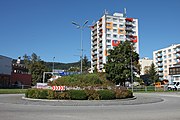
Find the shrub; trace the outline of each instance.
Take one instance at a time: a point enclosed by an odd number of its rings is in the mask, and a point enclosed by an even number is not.
[[[48,90],[41,89],[37,89],[36,92],[36,98],[39,99],[46,99],[48,95]]]
[[[36,97],[35,93],[36,89],[28,89],[25,94],[26,97],[31,98],[36,98]]]
[[[55,97],[54,91],[50,90],[48,90],[47,93],[47,99],[54,99]]]
[[[126,89],[122,89],[108,90],[109,89],[103,90],[99,90],[97,91],[93,89],[89,90],[72,90],[60,92],[56,92],[51,90],[39,89],[28,89],[25,94],[26,97],[28,98],[45,99],[58,99],[62,100],[66,99],[77,100],[103,100],[118,99],[129,98],[133,97],[133,93],[130,91]]]
[[[65,100],[70,99],[69,93],[67,92],[55,92],[55,97],[56,95],[55,99]]]
[[[133,97],[133,93],[129,90],[125,89],[117,89],[115,90],[116,96],[115,94],[116,98],[116,99],[120,99],[129,98]]]
[[[97,91],[99,95],[101,100],[106,100],[115,99],[115,92],[111,90],[101,90]]]
[[[88,98],[86,99],[91,100],[100,100],[100,97],[96,90],[87,90],[85,91]]]
[[[87,98],[87,96],[84,90],[69,90],[68,92],[71,100],[86,100]]]

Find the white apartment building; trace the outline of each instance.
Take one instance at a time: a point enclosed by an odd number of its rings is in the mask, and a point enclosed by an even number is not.
[[[145,75],[147,70],[149,70],[150,67],[153,62],[154,61],[146,57],[145,57],[141,59],[139,59],[139,63],[141,66],[140,76],[141,75]]]
[[[170,68],[178,64],[180,64],[180,44],[176,44],[169,46],[169,47],[158,50],[153,52],[153,61],[155,65],[157,68],[157,69],[159,76],[160,79],[168,79],[171,83],[172,81],[170,80],[172,79],[170,74],[169,76],[169,68]]]
[[[127,40],[132,42],[134,46],[133,46],[135,51],[138,53],[139,53],[139,49],[138,30],[138,19],[131,18],[127,18],[125,14],[121,13],[114,13],[113,15],[107,14],[105,13],[91,28],[91,70],[97,69],[99,72],[103,72],[104,71],[103,66],[104,68],[104,64],[106,64],[108,52],[109,49],[112,49],[117,46],[123,42]]]

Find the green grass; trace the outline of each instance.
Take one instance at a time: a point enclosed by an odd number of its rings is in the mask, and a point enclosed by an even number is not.
[[[27,89],[0,89],[0,94],[24,94],[25,93]]]

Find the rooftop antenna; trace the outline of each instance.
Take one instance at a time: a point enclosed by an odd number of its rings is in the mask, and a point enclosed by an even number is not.
[[[107,16],[108,12],[105,8],[105,16],[106,14]]]
[[[126,8],[124,8],[124,17],[128,17],[126,15]]]

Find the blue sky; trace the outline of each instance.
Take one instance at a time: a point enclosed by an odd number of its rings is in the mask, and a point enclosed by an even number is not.
[[[180,43],[180,0],[0,0],[0,54],[6,56],[13,58],[16,58],[25,54],[31,55],[33,52],[40,56],[42,60],[47,61],[53,61],[53,57],[55,57],[55,62],[60,62],[67,63],[79,61],[80,47],[80,31],[71,24],[71,21],[75,21],[80,24],[84,24],[84,21],[89,20],[88,25],[92,25],[93,21],[97,21],[104,13],[105,8],[111,15],[115,12],[123,12],[123,9],[126,8],[128,17],[139,18],[140,57],[147,57],[152,58],[152,51],[160,49],[166,47],[172,44]],[[83,32],[83,46],[85,50],[84,53],[90,59],[90,29],[85,28]]]

